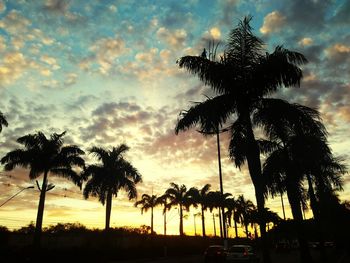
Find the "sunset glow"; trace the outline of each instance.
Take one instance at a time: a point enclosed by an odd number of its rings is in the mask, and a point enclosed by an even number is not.
[[[211,40],[223,43],[217,52],[222,52],[229,32],[247,14],[254,16],[251,23],[255,34],[263,39],[270,51],[280,44],[305,55],[309,62],[303,69],[304,77],[300,87],[279,91],[278,97],[318,109],[329,133],[329,143],[335,156],[342,156],[346,165],[350,166],[350,106],[350,32],[350,1],[252,1],[230,0],[204,1],[193,0],[181,1],[120,0],[90,1],[41,0],[37,1],[15,0],[0,0],[0,110],[10,124],[0,132],[0,157],[21,146],[15,139],[24,135],[41,131],[46,134],[66,132],[65,143],[77,145],[86,152],[84,158],[88,164],[98,162],[86,151],[93,146],[109,148],[125,143],[131,148],[125,156],[138,170],[144,181],[136,185],[139,197],[144,193],[162,195],[172,182],[200,188],[209,182],[212,190],[219,190],[218,164],[215,137],[205,137],[194,129],[175,135],[174,129],[180,112],[211,95],[212,91],[194,76],[179,68],[176,62],[181,56],[201,54]],[[49,182],[56,186],[47,193],[43,225],[71,222],[78,222],[90,228],[104,228],[105,208],[96,198],[84,199],[80,188],[61,178],[49,177]],[[35,221],[40,191],[29,188],[0,208],[0,225],[16,229]],[[255,203],[254,189],[246,165],[240,171],[228,157],[229,134],[224,132],[221,136],[222,162],[224,191],[236,196],[243,194]],[[122,190],[113,201],[111,227],[150,225],[150,211],[141,215],[140,209],[134,207],[135,200],[129,201]],[[37,184],[30,180],[26,169],[18,168],[10,172],[0,172],[0,203],[4,202],[23,188]],[[193,236],[195,221],[197,235],[201,235],[201,218],[193,216],[200,210],[191,208],[184,221],[184,232]],[[173,208],[168,213],[168,234],[179,234],[179,218],[177,209]],[[155,232],[163,234],[163,221],[162,208],[155,209]],[[350,200],[350,178],[347,173],[344,177],[344,191],[338,193],[341,200]],[[280,198],[268,199],[266,206],[283,217]],[[206,215],[206,227],[209,235],[213,235],[213,215],[207,210]],[[287,218],[292,218],[287,198],[283,196]],[[214,216],[219,234],[219,218]],[[229,228],[229,236],[234,235],[234,228]],[[312,217],[312,212],[306,211],[306,218]]]

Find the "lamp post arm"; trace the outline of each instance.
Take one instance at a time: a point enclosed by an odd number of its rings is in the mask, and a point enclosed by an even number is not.
[[[22,189],[14,195],[12,196],[0,205],[0,207],[1,207],[11,200],[23,191],[27,189],[31,189],[35,187],[32,186],[30,186]]]

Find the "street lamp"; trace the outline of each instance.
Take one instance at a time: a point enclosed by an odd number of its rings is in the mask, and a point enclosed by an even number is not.
[[[23,191],[28,189],[32,189],[35,187],[33,186],[29,186],[27,187],[22,189],[18,192],[12,196],[0,205],[0,207],[1,207],[11,200]]]

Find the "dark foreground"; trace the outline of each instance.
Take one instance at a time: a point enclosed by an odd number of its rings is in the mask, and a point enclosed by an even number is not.
[[[88,263],[86,262],[107,263],[204,263],[204,258],[202,254],[176,256],[139,258],[129,259],[125,256],[123,259],[110,257],[101,251],[86,251],[86,253],[81,253],[84,251],[49,251],[45,251],[34,253],[34,251],[18,251],[17,254],[2,253],[0,257],[0,262],[4,263],[21,262],[51,262],[49,263],[58,262],[81,262]],[[331,248],[327,248],[326,257],[322,258],[321,259],[319,250],[315,249],[311,249],[312,256],[314,260],[314,263],[350,263],[350,253],[344,249]],[[272,263],[292,263],[299,262],[299,255],[297,250],[293,250],[282,252],[277,252],[273,249],[271,252]],[[137,254],[139,252],[135,251],[133,253]]]
[[[203,263],[204,259],[202,255],[193,255],[191,256],[173,257],[169,258],[147,259],[132,260],[116,261],[110,261],[110,263],[194,263],[198,262]],[[327,257],[323,260],[320,258],[319,251],[315,250],[311,251],[313,259],[314,259],[314,263],[350,263],[350,257],[349,252],[343,249],[341,250],[333,248],[327,250]],[[284,253],[277,253],[273,250],[271,253],[272,263],[292,263],[299,262],[298,251],[295,250]]]

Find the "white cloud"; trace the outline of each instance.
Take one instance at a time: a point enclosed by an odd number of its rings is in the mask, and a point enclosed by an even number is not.
[[[22,53],[17,51],[15,52],[11,52],[4,55],[2,63],[0,65],[0,86],[8,84],[10,84],[14,81],[21,77],[22,75],[29,66],[28,62]]]
[[[17,35],[22,33],[26,33],[28,31],[28,27],[32,24],[29,20],[24,17],[23,17],[21,13],[15,10],[11,10],[0,22],[0,28],[10,33],[10,34]]]
[[[75,84],[77,80],[78,76],[77,74],[73,73],[68,73],[65,78],[65,82],[64,83],[66,86],[70,86]]]
[[[313,43],[313,39],[309,37],[305,37],[307,38],[303,38],[297,43],[301,46],[308,46],[312,44]]]
[[[116,13],[118,9],[117,8],[115,5],[110,5],[109,8],[110,11],[114,13]]]
[[[187,37],[187,33],[184,29],[180,29],[174,30],[172,31],[164,27],[162,27],[158,29],[157,33],[157,37],[162,41],[169,45],[172,48],[177,49],[182,48],[185,44],[186,39]]]
[[[221,35],[221,32],[219,28],[215,27],[211,28],[209,32],[210,32],[210,34],[214,40],[216,40],[220,39]]]
[[[99,64],[99,72],[107,76],[115,61],[117,58],[129,52],[131,50],[126,47],[125,41],[121,37],[116,36],[115,38],[103,38],[97,41],[94,45],[90,47],[90,51],[94,52],[95,54],[96,63]],[[87,65],[85,60],[84,66]]]
[[[265,16],[264,20],[263,25],[260,29],[260,32],[263,34],[269,34],[273,32],[277,32],[280,31],[283,26],[286,22],[286,18],[280,13],[277,11],[273,11]]]

